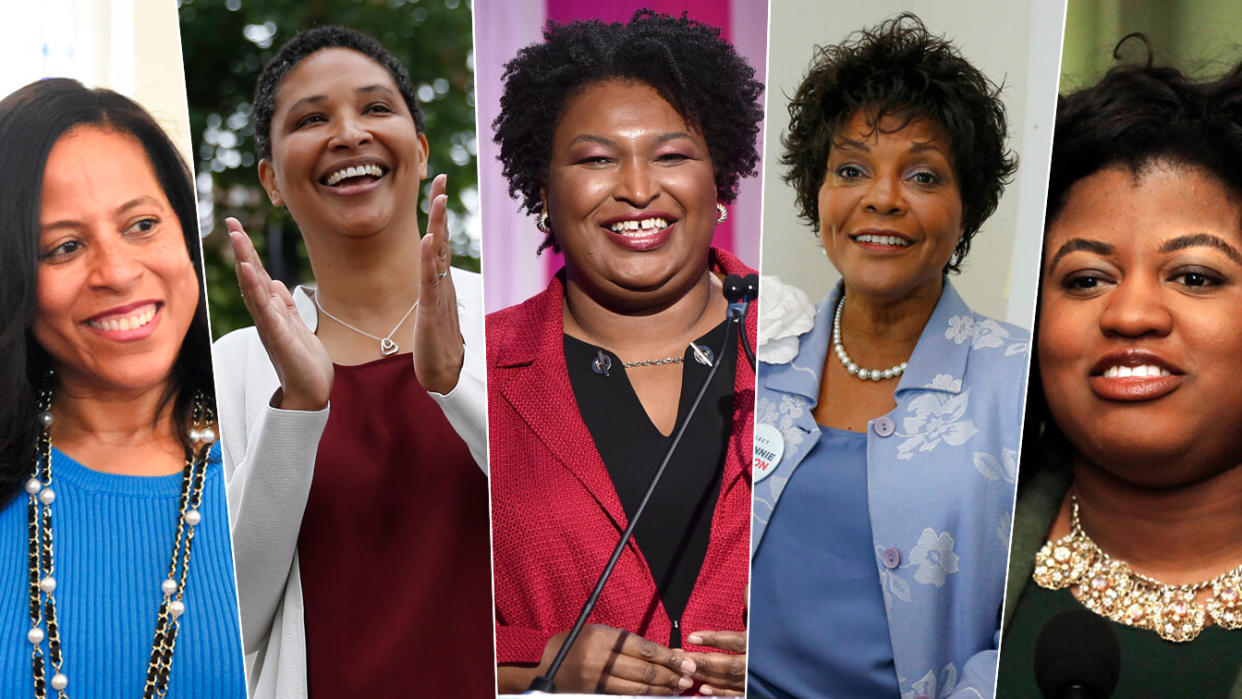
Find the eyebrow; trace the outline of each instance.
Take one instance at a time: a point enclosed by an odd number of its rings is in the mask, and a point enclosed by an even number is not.
[[[383,92],[391,95],[396,93],[386,85],[379,83],[361,87],[355,89],[355,93],[368,93]]]
[[[377,84],[379,83],[360,87],[355,89],[355,94],[367,94],[381,92],[391,95],[395,94],[391,88],[383,84]],[[318,94],[308,96],[298,100],[290,106],[288,111],[291,112],[306,104],[316,104],[327,100],[327,95]]]
[[[935,152],[946,156],[944,149],[932,142],[915,142],[908,151],[910,154],[916,154],[926,152]]]
[[[1159,250],[1162,254],[1194,247],[1206,246],[1219,250],[1225,254],[1238,265],[1242,265],[1242,254],[1225,240],[1216,235],[1205,233],[1199,233],[1175,237],[1161,244]]]
[[[830,144],[830,150],[836,149],[855,150],[870,152],[870,148],[865,142],[852,140],[843,137],[839,137],[832,140]]]
[[[866,152],[870,152],[870,147],[866,142],[853,140],[844,138],[837,138],[831,144],[831,149],[855,150]],[[947,156],[944,149],[932,142],[919,142],[915,141],[906,152],[909,154],[918,154],[926,152],[935,152]]]
[[[1104,256],[1113,255],[1116,248],[1110,244],[1095,240],[1080,238],[1074,238],[1063,244],[1052,257],[1047,269],[1051,271],[1055,268],[1060,259],[1069,254],[1076,251],[1085,251]]]
[[[615,141],[604,137],[592,134],[581,134],[571,139],[570,145],[580,142],[586,142],[595,143],[609,147],[614,147],[617,145]],[[689,132],[679,131],[664,133],[657,137],[656,144],[662,144],[673,140],[686,139],[693,140],[693,136]]]
[[[114,210],[114,214],[118,217],[135,208],[143,206],[154,206],[158,207],[163,211],[164,207],[161,201],[156,197],[148,195],[142,195],[131,200],[119,206]],[[69,219],[63,219],[39,226],[41,231],[45,231],[63,228],[67,228],[76,229],[82,226],[80,221]]]
[[[162,204],[158,198],[148,195],[142,195],[131,200],[116,208],[116,213],[120,214],[137,207],[145,205],[160,206],[162,209]]]

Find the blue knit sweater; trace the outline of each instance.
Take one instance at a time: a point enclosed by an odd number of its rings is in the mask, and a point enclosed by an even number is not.
[[[160,584],[168,575],[177,518],[181,474],[153,477],[123,476],[91,470],[53,449],[53,522],[57,611],[69,696],[107,699],[141,697],[161,595]],[[245,684],[226,501],[218,446],[212,449],[205,481],[200,523],[195,534],[184,599],[186,606],[177,639],[168,696],[180,699],[245,699]],[[0,696],[34,696],[31,662],[28,573],[28,496],[21,490],[0,513]]]

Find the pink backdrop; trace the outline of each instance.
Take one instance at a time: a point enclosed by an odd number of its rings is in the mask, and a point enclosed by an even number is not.
[[[503,65],[522,47],[542,39],[542,29],[548,18],[560,22],[596,18],[611,22],[629,20],[636,8],[645,7],[675,16],[687,11],[691,17],[722,29],[722,33],[748,61],[762,81],[766,73],[767,2],[753,0],[475,0],[475,58],[479,135],[479,162],[485,307],[488,313],[523,301],[545,288],[550,277],[561,265],[561,259],[547,251],[539,258],[534,254],[544,235],[535,229],[534,218],[520,214],[518,202],[509,197],[490,126],[498,115]],[[730,207],[730,219],[716,228],[714,244],[732,251],[752,267],[758,267],[761,206],[761,177],[743,179],[737,200]],[[761,148],[763,133],[757,137]]]

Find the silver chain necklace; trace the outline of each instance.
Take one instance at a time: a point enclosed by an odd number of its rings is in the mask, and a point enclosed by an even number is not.
[[[833,347],[836,355],[848,373],[862,380],[880,381],[899,377],[904,373],[908,363],[904,361],[887,369],[866,369],[859,366],[850,358],[843,345],[840,325],[844,300],[843,292],[835,310],[833,322]]]
[[[414,303],[387,335],[383,337],[379,337],[354,326],[329,312],[320,304],[317,291],[312,296],[313,302],[320,311],[341,325],[355,332],[379,342],[381,355],[389,356],[399,352],[399,347],[392,337],[418,305],[419,301],[417,298]]]
[[[621,363],[624,368],[631,368],[675,364],[684,362],[684,356],[678,356],[659,359],[641,360]],[[608,376],[612,361],[610,356],[601,349],[597,349],[597,355],[593,358],[591,367],[593,372],[599,375]],[[695,360],[705,366],[711,366],[714,360],[714,354],[711,349],[704,344],[700,346],[689,342],[689,348],[692,352]]]

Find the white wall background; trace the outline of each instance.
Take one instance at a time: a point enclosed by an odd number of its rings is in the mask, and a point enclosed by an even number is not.
[[[814,46],[840,43],[854,30],[874,25],[907,9],[919,15],[932,33],[945,35],[958,46],[966,58],[996,83],[1002,84],[1010,130],[1009,147],[1019,154],[1019,169],[1013,183],[1007,187],[997,210],[976,235],[961,274],[953,277],[953,283],[973,310],[1029,328],[1032,324],[1043,230],[1044,201],[1059,72],[1060,50],[1065,8],[1061,0],[1025,0],[990,3],[967,0],[875,0],[865,3],[823,2],[819,0],[771,0],[769,44],[762,259],[762,271],[804,288],[813,301],[823,297],[840,276],[818,250],[819,242],[810,227],[798,219],[792,190],[782,181],[780,138],[788,126],[787,102],[805,75]]]
[[[188,120],[188,111],[175,0],[0,0],[0,66],[0,97],[35,80],[48,77],[71,77],[92,88],[103,86],[121,93],[142,104],[166,130],[188,163],[193,163]]]

